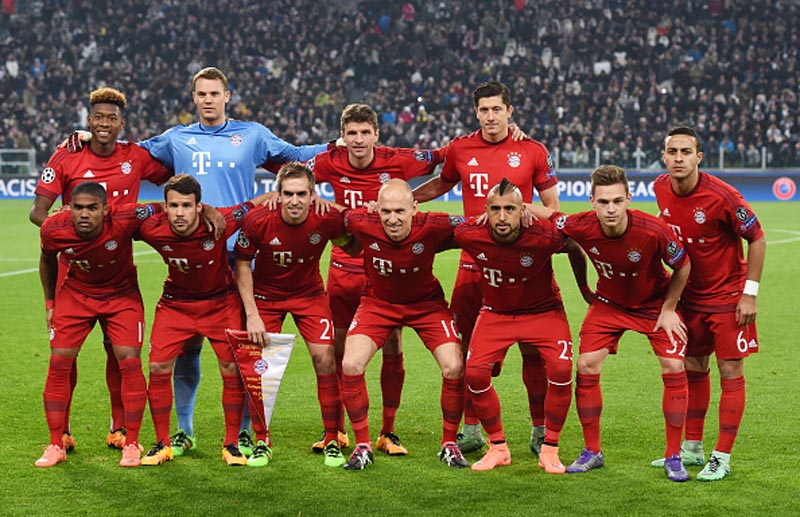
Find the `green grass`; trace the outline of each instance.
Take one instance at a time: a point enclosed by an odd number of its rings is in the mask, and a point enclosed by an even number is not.
[[[66,463],[50,469],[35,469],[33,463],[48,440],[41,399],[49,355],[41,290],[36,272],[8,274],[37,268],[38,232],[27,220],[28,201],[0,202],[0,293],[0,346],[5,368],[0,380],[0,513],[10,515],[83,514],[112,515],[224,514],[229,515],[403,515],[426,514],[438,515],[625,514],[797,514],[795,496],[800,491],[796,454],[798,402],[795,344],[800,327],[796,318],[799,265],[800,204],[755,204],[770,243],[759,299],[760,352],[746,361],[748,404],[733,456],[732,477],[720,483],[672,483],[648,463],[663,452],[663,424],[660,407],[661,384],[657,362],[645,340],[634,334],[625,335],[618,356],[608,358],[603,375],[604,405],[602,435],[606,468],[579,476],[549,476],[539,469],[528,449],[529,421],[517,350],[511,350],[502,376],[496,380],[514,464],[486,474],[448,468],[436,460],[442,421],[438,404],[440,375],[434,361],[412,332],[404,335],[407,376],[396,428],[410,452],[409,457],[389,458],[379,454],[373,467],[357,473],[328,468],[309,450],[321,427],[312,367],[305,346],[297,346],[283,382],[272,424],[275,460],[266,469],[226,468],[220,455],[222,433],[221,386],[212,351],[206,346],[196,421],[199,448],[189,455],[157,468],[119,469],[119,453],[104,447],[109,413],[99,332],[95,331],[85,343],[79,360],[80,374],[73,407],[73,430],[79,444]],[[165,270],[157,254],[137,245],[140,281],[150,321]],[[575,338],[584,310],[564,257],[556,257],[556,269]],[[580,423],[572,407],[561,440],[562,461],[570,463],[582,449]],[[380,421],[380,398],[377,380],[380,361],[377,357],[367,370],[373,435]],[[437,273],[449,294],[459,254],[452,250],[437,258]],[[713,448],[717,427],[718,377],[712,369],[712,404],[707,423],[706,450]],[[148,413],[141,433],[145,444],[154,438]],[[569,203],[563,208],[569,212],[586,209],[585,203]],[[428,206],[458,213],[458,204]],[[640,208],[654,213],[654,204],[635,204]]]

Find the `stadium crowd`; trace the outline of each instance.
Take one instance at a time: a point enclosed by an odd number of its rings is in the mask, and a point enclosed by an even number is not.
[[[337,137],[339,113],[348,102],[367,102],[378,111],[385,145],[435,147],[476,128],[469,89],[488,78],[503,81],[515,92],[516,122],[529,134],[559,153],[559,167],[590,168],[599,159],[631,168],[638,159],[645,166],[658,161],[664,128],[678,124],[692,125],[705,134],[706,167],[717,165],[722,148],[727,166],[761,167],[763,147],[767,166],[800,166],[798,56],[800,49],[800,6],[793,0],[680,2],[658,11],[645,1],[496,1],[415,0],[410,2],[278,0],[267,3],[254,0],[130,0],[123,2],[44,0],[32,2],[4,2],[0,20],[0,111],[2,122],[0,147],[36,148],[38,164],[44,164],[59,141],[74,128],[84,127],[89,103],[84,93],[104,85],[120,88],[130,98],[126,139],[141,140],[194,117],[189,88],[191,76],[207,64],[225,69],[232,83],[231,117],[261,122],[287,141],[298,144],[322,142]]]

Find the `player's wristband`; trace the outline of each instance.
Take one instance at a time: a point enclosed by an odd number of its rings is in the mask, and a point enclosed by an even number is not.
[[[756,297],[758,294],[759,286],[759,282],[751,280],[746,280],[745,285],[743,290],[743,294],[752,296]]]
[[[49,310],[54,308],[54,300],[50,299],[51,300],[45,300],[45,306],[46,310]]]

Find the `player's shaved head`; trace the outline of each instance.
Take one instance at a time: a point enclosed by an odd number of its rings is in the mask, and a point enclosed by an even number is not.
[[[494,186],[488,193],[487,198],[494,196],[505,196],[509,194],[513,195],[516,201],[520,204],[523,202],[521,190],[518,187],[506,178],[503,178],[500,183]]]
[[[107,87],[103,87],[91,92],[89,102],[91,108],[97,104],[110,104],[118,106],[123,114],[127,106],[127,101],[125,95],[116,89]]]
[[[389,179],[380,189],[378,195],[378,211],[381,223],[386,234],[391,240],[398,242],[406,238],[411,232],[413,217],[416,212],[416,205],[410,185],[406,181],[399,179]]]
[[[183,195],[195,194],[195,202],[199,203],[201,200],[201,187],[198,181],[192,176],[188,174],[182,173],[171,177],[164,185],[164,196],[166,201],[169,191],[175,191]]]
[[[395,198],[400,197],[400,198],[405,197],[409,205],[413,205],[414,201],[412,190],[408,182],[397,178],[390,179],[382,185],[378,193],[378,202],[380,203],[382,197],[391,197]]]
[[[622,167],[611,165],[604,165],[594,170],[591,175],[591,188],[593,195],[596,186],[608,186],[618,184],[624,185],[625,193],[626,195],[630,194],[629,186],[625,171]]]

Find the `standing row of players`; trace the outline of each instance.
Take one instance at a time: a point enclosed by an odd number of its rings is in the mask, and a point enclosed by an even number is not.
[[[685,274],[675,274],[664,292],[663,280],[669,278],[665,273],[659,273],[661,281],[654,293],[649,293],[640,284],[643,284],[638,271],[626,272],[624,266],[615,270],[610,260],[600,260],[600,246],[583,246],[601,276],[598,288],[601,292],[597,299],[600,303],[594,302],[589,315],[597,313],[594,319],[611,320],[616,326],[609,342],[605,332],[598,332],[602,336],[593,340],[594,353],[587,352],[585,361],[583,352],[584,330],[582,330],[582,356],[579,358],[578,388],[577,391],[579,414],[587,435],[586,449],[579,459],[570,467],[570,471],[583,471],[602,465],[603,459],[599,449],[599,368],[608,350],[614,350],[620,333],[620,321],[617,314],[600,314],[602,310],[595,307],[637,311],[644,308],[641,317],[650,322],[655,315],[655,319],[667,332],[662,332],[660,339],[669,341],[669,347],[653,344],[662,359],[662,371],[665,383],[665,416],[668,418],[668,444],[665,457],[669,458],[665,464],[669,477],[678,479],[686,477],[682,466],[676,464],[677,448],[674,437],[676,428],[679,442],[684,423],[680,408],[668,407],[667,400],[680,400],[680,393],[686,393],[686,376],[683,374],[682,348],[678,340],[686,340],[685,331],[674,312],[677,295],[680,294],[680,283],[686,280],[688,267],[685,268]],[[548,154],[541,144],[529,140],[514,142],[508,137],[508,121],[512,111],[508,90],[498,83],[490,83],[475,90],[476,115],[481,123],[481,130],[463,139],[458,139],[447,149],[447,158],[442,175],[421,187],[414,194],[422,200],[434,197],[454,184],[456,181],[461,180],[465,191],[465,210],[471,216],[483,211],[483,207],[491,215],[491,206],[485,202],[490,187],[504,177],[512,179],[496,186],[500,198],[507,195],[515,197],[514,192],[520,193],[520,202],[530,202],[534,183],[544,200],[557,208],[557,197],[555,196],[555,175],[547,160]],[[695,211],[694,219],[701,230],[710,230],[709,235],[703,237],[688,237],[683,243],[703,244],[714,241],[714,249],[719,250],[720,246],[716,245],[724,237],[723,241],[731,245],[723,247],[726,254],[733,254],[735,260],[729,261],[732,271],[737,264],[739,268],[721,282],[718,281],[711,288],[702,289],[702,296],[706,297],[720,282],[729,288],[739,280],[744,284],[744,275],[747,275],[750,282],[745,296],[741,296],[741,286],[739,288],[740,300],[735,310],[741,312],[741,315],[733,312],[737,330],[739,322],[748,326],[742,328],[753,335],[738,335],[735,344],[744,341],[748,345],[743,352],[740,346],[739,353],[745,355],[756,346],[755,330],[752,324],[755,312],[753,282],[757,282],[763,264],[763,238],[756,220],[742,198],[728,187],[701,173],[696,168],[703,155],[698,150],[699,138],[691,130],[678,130],[667,139],[664,155],[672,179],[672,191],[680,192],[679,187],[691,186],[685,191],[691,195],[697,184],[704,186],[714,194],[725,199],[724,205],[718,202],[711,202],[701,218]],[[335,168],[332,173],[338,173],[339,184],[332,181],[339,200],[352,206],[368,200],[363,193],[367,187],[360,188],[352,183],[370,177],[372,184],[372,198],[380,184],[390,184],[387,180],[394,176],[388,171],[388,164],[381,164],[379,158],[403,157],[404,151],[373,147],[377,140],[377,121],[374,121],[374,113],[364,121],[354,121],[363,125],[360,129],[352,128],[353,120],[347,120],[348,111],[343,115],[342,136],[348,142],[347,150],[333,149],[317,157],[312,163],[317,179],[324,179],[326,158],[329,164],[336,164],[336,156],[343,165],[338,172]],[[535,367],[541,368],[541,355],[547,360],[547,354],[538,354],[537,351],[543,347],[528,346],[531,336],[518,336],[517,340],[525,344],[520,347],[523,350],[524,365],[526,357],[532,366],[523,368],[525,381],[528,386],[534,424],[537,424],[536,415],[547,415],[549,418],[544,417],[546,432],[539,434],[544,444],[537,452],[541,451],[540,462],[549,471],[563,471],[557,457],[557,435],[568,408],[571,374],[562,380],[558,374],[558,367],[548,368],[546,375],[541,372],[532,376]],[[366,394],[366,391],[358,387],[363,383],[363,367],[372,350],[372,345],[376,349],[383,343],[383,336],[379,334],[376,339],[370,339],[371,343],[354,344],[345,350],[352,350],[347,352],[343,366],[339,371],[342,372],[342,394],[355,429],[357,445],[348,465],[352,468],[362,467],[371,461],[371,449],[368,437],[364,440],[365,416],[363,401],[354,402],[348,393]],[[488,395],[491,400],[493,391],[490,382],[492,370],[498,370],[502,362],[503,353],[491,355],[488,370],[485,364],[482,372],[470,375],[471,369],[467,367],[467,382],[469,386],[470,399],[475,399],[478,406],[478,417],[489,408],[494,408],[495,404],[487,401],[482,395]],[[723,403],[726,398],[734,401],[730,404],[741,408],[738,410],[739,420],[743,409],[743,381],[741,376],[741,361],[739,357],[728,358],[717,355],[723,379]],[[499,423],[499,404],[495,416],[489,418],[489,423],[484,421],[491,442],[488,454],[472,467],[477,470],[508,463],[511,459],[504,444],[501,427],[498,435],[497,423]],[[645,300],[646,302],[634,300],[634,306],[629,307],[624,302],[629,301],[625,298],[620,302],[600,288],[604,284],[604,279],[613,278],[617,270],[622,270],[616,277],[624,279],[622,283],[631,282],[638,287],[630,291],[652,297]],[[466,257],[462,262],[456,293],[470,282],[461,280],[461,271],[477,273],[472,275],[484,283],[484,297],[489,289],[485,287],[487,282],[498,282],[492,273],[487,281],[486,266],[480,263],[486,258],[485,251]],[[445,440],[442,449],[442,458],[455,466],[463,466],[459,448],[448,447],[454,432],[452,424],[452,413],[458,406],[458,397],[451,397],[454,402],[451,407],[445,411]],[[605,230],[604,219],[598,207],[626,207],[625,200],[630,200],[624,175],[608,185],[599,185],[601,188],[615,185],[622,186],[624,182],[624,193],[621,200],[616,196],[598,198],[595,189],[598,187],[593,182],[593,201],[602,227]],[[732,439],[721,440],[712,456],[708,467],[712,469],[710,476],[705,477],[717,478],[717,473],[727,474],[727,454],[732,446]],[[708,396],[702,394],[708,392],[708,369],[707,368],[709,352],[698,356],[696,368],[699,370],[695,377],[701,380],[693,384],[700,389],[699,403],[696,403],[697,408],[704,403],[708,406]],[[399,447],[402,454],[405,451],[394,433],[393,426],[386,428],[387,410],[384,410],[384,428],[377,444],[380,449],[383,440],[385,447],[382,448],[391,454],[391,445]],[[647,264],[653,255],[646,255],[642,246],[637,242],[631,249],[626,249],[627,259],[630,264]],[[413,161],[426,165],[429,173],[432,164],[441,159],[437,152],[406,152],[407,157],[413,157]],[[720,326],[697,322],[698,329],[701,331],[703,326],[709,326],[714,336],[707,336],[704,338],[713,344],[727,338],[730,328],[724,327],[724,334]],[[606,219],[609,224],[624,229],[620,235],[624,234],[628,224],[627,210],[620,214],[619,210]],[[682,258],[680,242],[673,240],[665,246],[668,254],[663,256],[670,262]],[[752,242],[747,258],[753,263],[743,269],[740,234]],[[699,307],[707,311],[708,314],[731,313],[728,306],[709,304]],[[555,341],[563,343],[562,357],[571,356],[571,340],[568,333]],[[484,320],[492,319],[485,314],[504,314],[504,309],[491,310],[492,305],[485,300],[481,315]],[[461,318],[455,292],[453,299],[460,330],[472,327],[462,322],[469,321],[468,317]],[[491,223],[492,233],[502,233],[515,225],[504,222],[494,226]],[[684,456],[698,441],[690,434],[687,426],[687,441],[684,443]],[[659,314],[653,314],[652,300],[658,300],[660,295],[666,300]],[[454,372],[442,365],[445,381],[454,380],[458,375],[457,369]],[[545,398],[544,393],[548,394],[547,412],[537,408],[537,402]],[[562,395],[557,404],[555,400],[560,398],[554,394],[558,385],[561,392],[567,391],[566,406]],[[523,314],[540,313],[541,310],[531,310],[526,304],[519,307]],[[478,297],[465,297],[465,300],[480,308],[480,293]],[[552,297],[547,301],[552,307],[548,307],[549,310],[558,310],[557,297]],[[537,425],[532,428],[532,448],[537,445]],[[557,226],[562,225],[561,229],[569,234],[568,226],[563,223],[567,220],[559,217]],[[665,356],[669,350],[673,354],[677,353],[679,365]],[[474,429],[465,426],[465,438],[475,437]],[[586,298],[591,299],[592,294],[584,282],[582,290]],[[401,168],[401,172],[393,177],[405,178],[412,176],[407,171]],[[326,424],[326,437],[323,442],[334,442]],[[387,236],[391,237],[391,227],[388,223],[383,226]],[[692,406],[692,383],[689,383],[689,405]],[[389,407],[389,419],[393,420],[393,413],[397,407]],[[224,120],[224,102],[222,103],[223,129],[229,123]],[[344,330],[336,324],[336,310],[333,316],[334,326],[339,330]],[[536,380],[545,385],[543,390],[535,386]],[[720,226],[721,220],[730,223],[726,229]],[[726,437],[732,425],[726,421]],[[679,147],[670,147],[673,140],[681,144]],[[469,442],[462,439],[461,445],[468,448]],[[663,216],[669,217],[669,211],[662,208]],[[683,228],[684,235],[696,230]],[[199,102],[198,107],[200,108],[202,122],[204,112]],[[603,325],[590,326],[598,334],[597,329]],[[684,174],[683,184],[676,177]],[[472,360],[474,348],[470,348],[470,360]],[[520,232],[519,227],[513,229],[512,234]],[[700,434],[702,435],[702,416],[700,418]],[[729,209],[727,212],[720,212],[720,207]],[[43,175],[43,183],[50,177]],[[663,223],[649,223],[653,227]],[[701,279],[708,280],[708,272]],[[641,329],[641,325],[627,328]],[[690,413],[692,416],[699,413],[697,410]],[[514,185],[521,185],[521,192]],[[638,213],[631,219],[638,220]],[[736,219],[729,219],[732,212]],[[349,293],[359,294],[358,289]],[[448,389],[454,393],[454,385]],[[232,445],[226,437],[226,445]],[[199,125],[200,130],[204,129],[203,123]],[[370,334],[355,334],[368,337]],[[197,173],[198,178],[206,174]],[[400,188],[389,189],[389,193]],[[729,415],[736,412],[726,410]],[[733,365],[727,370],[722,367]],[[197,79],[195,80],[195,90],[197,90]],[[585,244],[573,235],[579,243]],[[679,267],[678,271],[682,272],[684,267]],[[444,385],[443,385],[443,406],[444,406]],[[605,282],[608,286],[616,283]],[[693,256],[689,245],[689,254]],[[457,343],[457,341],[448,341],[448,343]],[[396,401],[399,402],[399,390]],[[367,107],[360,107],[371,112]],[[478,448],[483,444],[478,441]],[[709,318],[698,318],[704,321]],[[690,282],[690,286],[698,282]],[[640,308],[637,303],[644,304]],[[648,249],[648,254],[654,250]],[[713,261],[716,266],[719,261]],[[514,274],[509,277],[514,280]],[[332,288],[329,280],[329,290]],[[690,335],[695,335],[692,329]],[[673,337],[673,331],[678,337]],[[690,366],[695,366],[693,360]],[[560,416],[563,407],[563,417]],[[51,436],[56,432],[51,430]],[[683,146],[687,143],[694,145]],[[645,330],[652,332],[652,328]],[[571,358],[569,363],[571,372]],[[734,391],[733,395],[727,392]],[[384,400],[387,400],[385,391]]]

